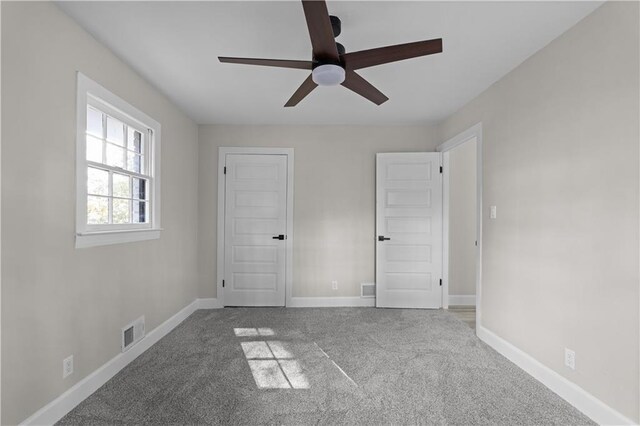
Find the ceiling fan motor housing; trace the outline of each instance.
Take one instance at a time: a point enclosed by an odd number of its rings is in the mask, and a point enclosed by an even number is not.
[[[320,86],[333,86],[341,84],[345,80],[346,74],[343,64],[339,63],[327,62],[320,60],[314,59],[314,64],[312,70],[312,78],[313,82]],[[340,35],[341,31],[341,21],[337,16],[329,15],[334,38]],[[335,42],[337,51],[339,55],[343,55],[345,52],[345,48],[341,43]]]
[[[318,58],[314,56],[313,57],[313,63],[312,68],[314,68],[321,65],[328,64],[333,64],[343,66],[342,61],[340,60],[336,61],[332,60],[328,60],[324,58]],[[340,56],[345,54],[346,50],[344,46],[340,43],[336,42],[336,48]]]
[[[329,15],[334,38],[338,37],[341,33],[341,20],[337,16]],[[339,62],[330,62],[320,59],[313,57],[313,68],[326,64],[343,65]],[[346,53],[345,46],[338,42],[335,42],[337,51],[340,56]]]

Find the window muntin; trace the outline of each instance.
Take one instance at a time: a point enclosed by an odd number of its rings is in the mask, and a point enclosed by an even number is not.
[[[132,229],[149,228],[151,224],[152,201],[149,196],[153,178],[150,172],[150,142],[152,138],[152,131],[133,124],[105,111],[106,108],[87,102],[86,124],[86,168],[87,174],[86,197],[86,230]]]

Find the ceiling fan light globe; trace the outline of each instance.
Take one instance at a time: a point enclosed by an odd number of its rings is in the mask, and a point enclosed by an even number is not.
[[[345,70],[338,65],[330,64],[325,64],[317,67],[312,70],[312,78],[313,82],[320,86],[333,86],[341,84],[345,79]]]

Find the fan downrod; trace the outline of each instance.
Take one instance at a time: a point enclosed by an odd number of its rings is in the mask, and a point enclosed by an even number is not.
[[[341,32],[341,20],[336,16],[330,15],[330,19],[333,32],[334,38],[339,36]]]

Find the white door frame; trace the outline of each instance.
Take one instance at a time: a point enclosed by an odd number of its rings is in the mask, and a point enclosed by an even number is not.
[[[477,124],[443,143],[436,148],[436,150],[443,153],[443,294],[443,300],[442,305],[444,309],[448,309],[449,301],[449,194],[450,189],[449,180],[449,151],[458,146],[474,138],[476,139],[476,169],[477,175],[476,179],[477,189],[476,193],[477,203],[476,234],[477,245],[476,258],[476,330],[480,328],[481,322],[481,305],[482,273],[482,174],[482,122]]]
[[[287,237],[285,241],[285,306],[291,306],[293,269],[293,243],[294,239],[293,228],[293,212],[294,148],[268,148],[246,147],[219,147],[218,154],[218,198],[217,221],[217,298],[220,305],[224,307],[224,294],[222,283],[224,278],[225,222],[225,189],[226,177],[224,173],[226,154],[262,155],[287,155],[287,196],[286,205],[287,223],[286,227]]]

